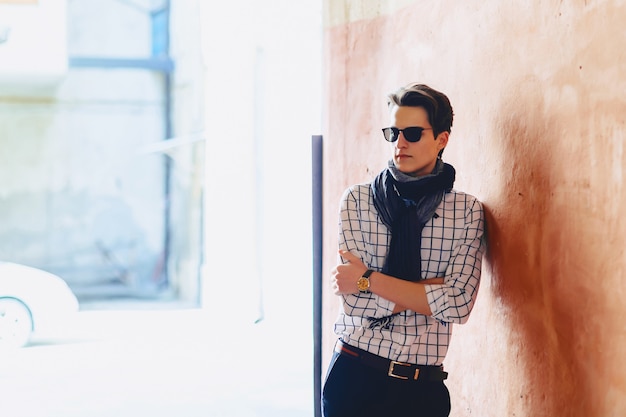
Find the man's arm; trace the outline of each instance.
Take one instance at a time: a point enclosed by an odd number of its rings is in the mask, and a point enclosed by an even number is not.
[[[378,272],[373,272],[370,276],[370,291],[377,295],[395,303],[394,313],[409,309],[423,315],[433,315],[427,299],[425,285],[444,284],[443,278],[436,278],[428,279],[417,282],[411,282],[400,279]],[[336,294],[347,294],[358,293],[358,289],[356,283],[358,279],[367,269],[361,260],[353,254],[347,251],[340,251],[340,255],[347,263],[338,265],[333,272],[333,288]]]
[[[416,282],[404,281],[375,271],[370,277],[370,291],[380,297],[399,305],[394,305],[393,312],[409,309],[418,313],[431,316],[443,322],[464,323],[468,318],[474,303],[480,279],[482,254],[485,248],[483,239],[484,229],[484,214],[482,205],[478,200],[472,199],[467,206],[465,214],[465,226],[463,237],[457,242],[445,273],[445,278],[433,278],[444,282],[424,280]],[[366,266],[352,253],[339,251],[346,264],[338,265],[333,272],[334,288],[336,294],[353,294],[358,292],[356,281],[366,270]]]
[[[365,266],[374,269],[379,269],[372,266],[380,255],[380,245],[385,241],[384,236],[378,236],[386,231],[382,225],[378,229],[377,222],[377,214],[369,210],[371,202],[370,186],[358,185],[349,188],[345,191],[340,204],[340,219],[339,248],[349,252],[358,258],[365,271]],[[356,286],[356,279],[355,282],[354,291],[342,293],[334,292],[342,297],[342,308],[344,313],[350,316],[369,317],[380,317],[392,314],[394,303],[375,294],[360,294]],[[339,259],[338,264],[345,262]],[[382,263],[382,258],[377,260]]]

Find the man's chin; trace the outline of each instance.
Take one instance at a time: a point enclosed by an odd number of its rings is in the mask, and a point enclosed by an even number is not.
[[[412,164],[408,163],[407,159],[409,159],[407,157],[403,157],[401,158],[394,158],[394,164],[397,169],[403,173],[410,175],[414,172],[415,168]]]

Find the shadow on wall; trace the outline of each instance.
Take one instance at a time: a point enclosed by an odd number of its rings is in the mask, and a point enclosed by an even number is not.
[[[599,390],[590,376],[599,369],[597,347],[601,336],[591,317],[598,312],[592,296],[584,291],[589,282],[593,259],[590,242],[586,240],[588,208],[579,191],[587,177],[580,173],[580,161],[564,159],[558,148],[580,139],[564,136],[564,127],[579,115],[551,109],[544,100],[544,90],[537,80],[526,80],[518,84],[517,90],[503,100],[496,126],[501,187],[496,203],[487,208],[487,219],[489,230],[489,247],[487,258],[499,320],[503,321],[508,334],[496,336],[506,340],[508,363],[497,364],[506,368],[503,384],[509,384],[505,391],[509,396],[510,415],[561,416],[594,416],[598,412],[593,403],[594,390]]]

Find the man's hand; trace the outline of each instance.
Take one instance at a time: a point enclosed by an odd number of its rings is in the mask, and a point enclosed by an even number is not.
[[[351,294],[358,293],[357,282],[360,277],[364,274],[367,268],[363,262],[359,258],[348,251],[340,250],[339,254],[346,263],[338,264],[332,271],[331,282],[332,290],[335,295],[346,294]]]
[[[409,309],[425,315],[430,315],[432,314],[426,298],[424,287],[426,285],[444,285],[444,278],[440,277],[425,279],[415,282],[406,281],[376,272],[370,276],[370,280],[375,276],[372,286],[371,291],[395,303],[393,313],[397,313]],[[331,284],[334,295],[351,294],[358,293],[357,282],[367,269],[364,263],[356,255],[344,250],[340,250],[339,254],[345,262],[337,265],[332,271]],[[418,304],[414,304],[417,300]]]

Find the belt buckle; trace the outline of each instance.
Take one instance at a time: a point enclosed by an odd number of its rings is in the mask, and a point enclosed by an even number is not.
[[[410,378],[406,376],[397,375],[394,373],[394,369],[396,365],[406,366],[410,367],[412,365],[410,364],[391,360],[388,372],[388,376],[404,380],[408,380]],[[416,368],[415,373],[413,377],[414,380],[417,380],[419,375],[419,368]]]

